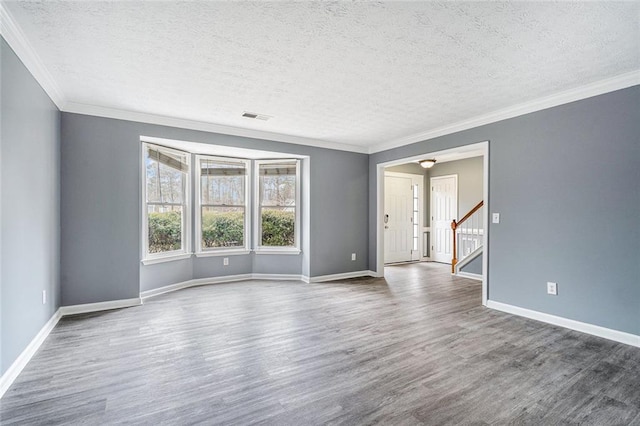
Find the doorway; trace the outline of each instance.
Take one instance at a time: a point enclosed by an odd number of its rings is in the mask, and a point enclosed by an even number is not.
[[[432,251],[431,256],[433,261],[450,264],[453,253],[453,232],[451,226],[452,220],[458,219],[458,208],[457,204],[458,198],[458,175],[442,176],[430,178],[431,194],[431,230],[433,238]]]
[[[420,260],[421,234],[420,230],[422,198],[421,192],[423,188],[424,177],[420,175],[394,172],[385,172],[384,179],[385,190],[384,213],[384,264]]]
[[[462,158],[483,157],[483,198],[485,205],[482,221],[485,234],[485,253],[482,257],[482,304],[486,306],[489,292],[488,276],[489,278],[488,261],[490,253],[490,231],[488,219],[490,210],[489,187],[489,140],[439,151],[427,151],[407,157],[377,163],[375,172],[376,180],[376,187],[375,208],[376,212],[375,225],[376,231],[372,236],[376,250],[373,262],[375,269],[371,275],[378,277],[384,277],[385,250],[384,237],[384,210],[385,192],[384,183],[385,168],[397,166],[409,163],[417,163],[421,160],[432,158],[445,158],[449,161]]]

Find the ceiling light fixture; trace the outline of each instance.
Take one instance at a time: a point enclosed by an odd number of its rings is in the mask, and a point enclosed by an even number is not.
[[[435,159],[425,159],[427,160],[423,160],[419,161],[420,166],[426,169],[433,167],[435,165],[436,161]]]

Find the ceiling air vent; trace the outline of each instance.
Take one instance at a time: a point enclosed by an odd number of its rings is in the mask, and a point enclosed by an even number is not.
[[[255,119],[266,121],[273,117],[267,115],[254,113],[248,112],[243,112],[242,116],[246,118]]]

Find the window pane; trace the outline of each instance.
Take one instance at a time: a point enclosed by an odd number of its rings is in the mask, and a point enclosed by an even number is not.
[[[201,203],[207,205],[219,205],[244,206],[245,202],[246,167],[244,162],[222,161],[210,159],[200,159],[201,199]]]
[[[172,203],[183,203],[184,197],[186,178],[186,173],[172,166],[173,162],[168,165],[153,158],[159,155],[166,155],[162,150],[147,148],[147,155],[145,160],[146,168],[147,202]],[[177,155],[171,154],[171,159],[176,158],[186,163],[186,155]]]
[[[259,170],[260,220],[260,246],[289,247],[296,245],[295,236],[296,222],[296,197],[297,161],[284,161],[282,162],[260,164]]]
[[[169,203],[183,203],[184,199],[184,191],[185,175],[184,173],[160,163],[160,198],[162,202]]]
[[[280,175],[266,176],[262,175],[260,178],[260,198],[262,206],[295,206],[296,200],[296,175]]]
[[[160,202],[159,180],[158,175],[158,168],[159,162],[152,160],[147,156],[145,160],[146,172],[146,191],[147,201],[154,202]]]
[[[295,246],[295,208],[291,207],[265,207],[261,209],[261,245],[266,246]]]
[[[148,240],[149,242],[148,253],[159,253],[180,250],[182,247],[182,206],[168,206],[154,205],[148,207]]]
[[[244,234],[245,212],[244,207],[202,207],[202,249],[225,247],[244,247]]]

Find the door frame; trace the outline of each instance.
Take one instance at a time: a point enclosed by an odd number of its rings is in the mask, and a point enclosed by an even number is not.
[[[422,229],[424,209],[423,201],[424,195],[424,189],[420,186],[424,186],[425,176],[417,174],[400,172],[384,171],[384,177],[398,177],[411,179],[413,186],[419,179],[418,206],[419,221],[418,228],[418,259],[414,260],[412,259],[409,261],[418,261],[422,260],[422,252],[421,248],[423,243],[422,238]],[[383,233],[383,249],[385,244],[384,237],[384,230]],[[384,204],[385,200],[383,198],[383,211],[384,209]],[[384,180],[383,185],[384,187]],[[383,255],[384,257],[384,250]]]
[[[371,271],[373,276],[380,277],[384,277],[384,225],[383,221],[384,209],[384,171],[385,167],[403,164],[410,162],[417,162],[422,159],[467,151],[473,151],[478,150],[482,152],[483,162],[483,200],[484,198],[483,220],[485,237],[483,259],[482,290],[482,305],[486,306],[488,298],[490,272],[488,269],[488,260],[490,252],[490,238],[489,217],[490,205],[489,182],[489,140],[486,141],[439,151],[426,151],[418,155],[383,162],[376,164],[376,251],[375,266],[375,271]]]
[[[431,177],[429,179],[429,186],[433,186],[433,180],[438,179],[443,179],[454,178],[455,184],[455,193],[456,203],[455,220],[459,219],[458,215],[459,213],[459,197],[458,178],[458,174],[449,174],[451,175],[446,175]],[[429,212],[431,217],[430,223],[431,239],[432,244],[436,243],[435,242],[435,235],[433,223],[433,190],[430,190],[430,208]],[[435,262],[434,255],[434,251],[432,247],[430,259]]]

